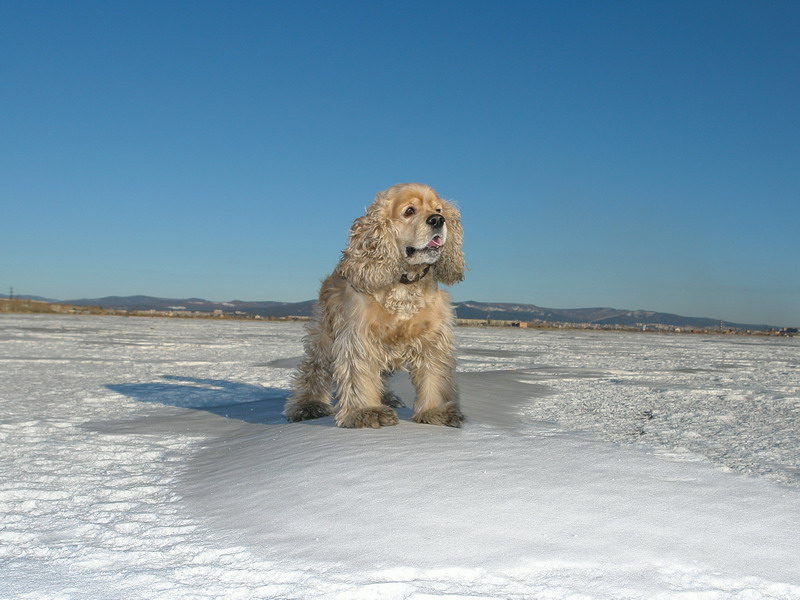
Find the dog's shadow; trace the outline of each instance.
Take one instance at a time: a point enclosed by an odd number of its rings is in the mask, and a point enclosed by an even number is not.
[[[107,384],[106,388],[141,402],[205,411],[226,418],[256,424],[271,425],[286,424],[287,420],[282,413],[284,404],[292,392],[288,389],[260,386],[233,381],[168,375],[163,375],[160,382]],[[404,398],[413,398],[413,390],[405,373],[396,373],[389,380],[390,388]],[[335,427],[334,417],[330,416],[301,422],[303,424],[327,427]],[[394,407],[401,420],[409,420],[412,412],[408,405]]]
[[[283,407],[292,392],[287,389],[255,385],[220,379],[206,379],[173,375],[162,375],[161,380],[147,383],[107,383],[106,388],[140,402],[146,402],[209,412],[218,416],[261,425],[282,425],[288,423],[283,414]],[[414,399],[414,391],[406,373],[398,372],[389,378],[389,388],[404,399]],[[302,422],[302,424],[326,427],[336,427],[335,419],[331,416]],[[401,420],[410,420],[412,409],[406,404],[393,407]]]
[[[167,375],[162,375],[162,382],[107,384],[105,388],[129,397],[137,401],[204,411],[227,418],[257,424],[284,424],[286,420],[282,413],[284,403],[291,393],[288,389],[261,386],[224,380],[208,379]]]

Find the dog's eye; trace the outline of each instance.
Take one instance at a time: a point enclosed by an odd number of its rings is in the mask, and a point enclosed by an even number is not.
[[[403,214],[405,217],[409,217],[415,214],[417,210],[413,207],[409,207],[407,208],[406,208]]]

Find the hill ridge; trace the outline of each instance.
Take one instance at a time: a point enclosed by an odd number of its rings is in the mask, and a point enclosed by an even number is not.
[[[657,325],[705,329],[714,327],[763,330],[777,327],[764,324],[745,324],[705,317],[692,317],[640,309],[619,309],[608,307],[564,308],[549,308],[527,303],[511,302],[485,302],[472,300],[453,303],[457,318],[462,319],[579,324],[589,324],[601,326],[624,326]],[[21,295],[14,297],[80,306],[99,306],[106,309],[137,311],[171,311],[178,310],[212,312],[220,310],[248,315],[260,315],[264,317],[310,316],[316,299],[297,302],[263,301],[211,301],[201,298],[166,298],[144,295],[120,296],[109,296],[98,298],[84,298],[64,301]],[[0,294],[1,299],[9,296]]]

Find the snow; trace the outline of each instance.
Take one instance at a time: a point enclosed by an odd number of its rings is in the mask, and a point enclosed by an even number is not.
[[[302,325],[285,323],[102,317],[1,315],[0,334],[0,597],[42,599],[105,598],[521,599],[800,598],[800,344],[797,339],[458,328],[459,385],[468,422],[461,430],[410,423],[410,409],[400,409],[400,425],[376,431],[334,428],[331,418],[289,425],[279,416],[302,345]],[[391,385],[410,404],[414,396],[407,377],[399,374]]]

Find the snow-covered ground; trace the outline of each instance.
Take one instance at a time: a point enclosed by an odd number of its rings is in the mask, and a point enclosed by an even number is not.
[[[68,599],[192,598],[425,599],[693,598],[800,599],[800,339],[458,329],[459,383],[468,423],[460,430],[413,424],[402,408],[400,426],[378,430],[335,429],[331,419],[288,425],[279,415],[301,349],[302,327],[295,324],[165,319],[2,315],[0,319],[0,598]],[[414,399],[406,376],[396,376],[392,386],[410,403]]]

